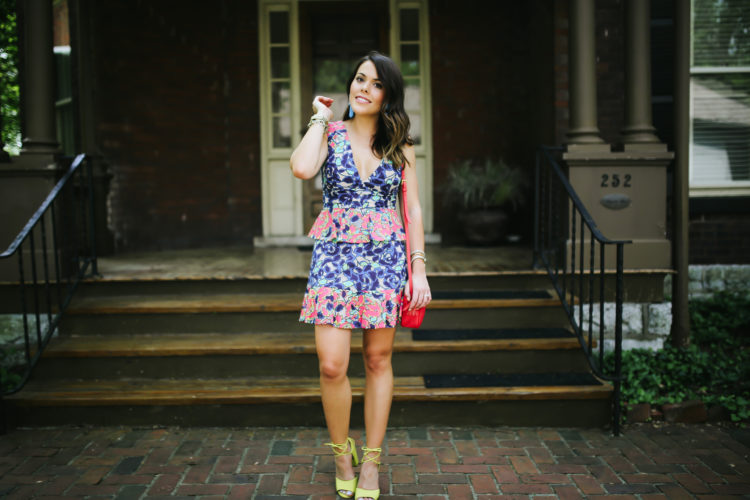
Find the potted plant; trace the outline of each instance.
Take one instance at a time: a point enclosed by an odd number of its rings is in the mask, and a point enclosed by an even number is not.
[[[487,159],[483,164],[470,160],[461,161],[451,166],[443,190],[445,201],[458,207],[458,217],[467,239],[470,243],[482,245],[496,244],[504,240],[510,211],[515,211],[523,201],[523,189],[526,184],[526,178],[521,170],[510,166],[502,160]]]

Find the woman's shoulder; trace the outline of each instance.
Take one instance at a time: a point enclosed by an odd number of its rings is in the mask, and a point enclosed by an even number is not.
[[[416,157],[415,148],[413,143],[407,142],[401,146],[401,150],[404,157],[409,164],[413,166],[415,163]]]

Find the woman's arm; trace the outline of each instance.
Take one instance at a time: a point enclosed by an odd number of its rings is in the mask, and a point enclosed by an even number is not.
[[[404,146],[404,152],[407,162],[405,169],[405,179],[407,183],[407,208],[409,220],[408,236],[412,254],[416,251],[425,251],[424,230],[421,206],[418,195],[418,184],[416,170],[416,158],[413,146]],[[411,265],[412,271],[413,290],[406,290],[407,298],[411,300],[410,309],[416,309],[426,306],[431,301],[431,295],[426,276],[426,269],[425,262],[420,259],[412,260],[411,255],[407,257],[407,265]]]
[[[294,176],[301,179],[310,179],[316,175],[326,158],[328,153],[327,146],[327,126],[322,123],[314,123],[307,131],[299,145],[295,149],[290,158],[290,166]],[[322,115],[327,120],[332,119],[332,112],[329,108],[333,101],[332,99],[320,96],[316,96],[313,102],[313,107],[318,115]]]

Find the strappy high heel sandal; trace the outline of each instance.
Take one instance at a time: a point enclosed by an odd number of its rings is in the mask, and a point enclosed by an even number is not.
[[[331,447],[335,456],[336,457],[351,454],[353,467],[359,464],[354,440],[349,436],[343,444],[327,443],[324,444]],[[342,480],[335,476],[335,482],[336,492],[339,497],[350,499],[354,497],[354,492],[356,489],[357,483],[357,479],[356,475],[353,479],[347,480]],[[348,495],[345,495],[341,492],[352,492]]]
[[[363,464],[367,462],[373,462],[377,464],[379,470],[380,462],[380,456],[382,452],[382,448],[369,448],[363,445],[362,450],[362,458],[361,463]],[[355,500],[363,498],[370,498],[374,500],[378,500],[380,493],[380,489],[369,490],[357,487],[354,496]],[[372,456],[366,456],[371,453],[376,454]]]

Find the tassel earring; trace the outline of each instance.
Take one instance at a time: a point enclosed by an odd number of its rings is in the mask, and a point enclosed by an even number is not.
[[[350,103],[349,105],[348,116],[349,118],[353,118],[354,117],[354,113],[352,108]]]

